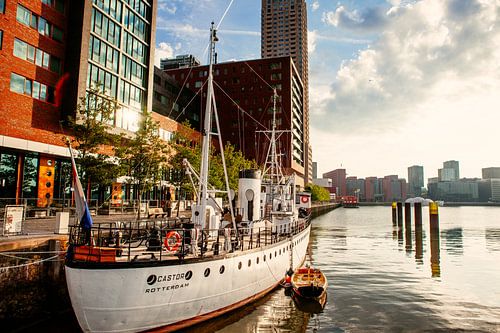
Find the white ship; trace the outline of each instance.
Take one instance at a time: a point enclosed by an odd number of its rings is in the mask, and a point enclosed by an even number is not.
[[[262,177],[260,170],[244,170],[240,172],[237,207],[232,206],[232,200],[227,200],[229,207],[225,214],[214,194],[222,192],[210,190],[208,184],[208,154],[212,131],[212,112],[219,129],[212,82],[212,63],[215,50],[216,32],[212,24],[210,35],[210,60],[201,168],[198,179],[197,203],[192,207],[192,218],[174,226],[172,221],[155,220],[91,225],[80,222],[79,226],[70,227],[70,242],[65,269],[68,289],[74,311],[83,332],[139,332],[144,331],[167,332],[177,330],[220,315],[258,299],[278,286],[289,270],[296,270],[304,261],[310,233],[309,207],[311,202],[309,193],[296,193],[293,175],[288,177],[282,175],[276,150],[277,133],[274,120],[269,136],[271,143]],[[230,189],[226,189],[225,194],[233,199]]]

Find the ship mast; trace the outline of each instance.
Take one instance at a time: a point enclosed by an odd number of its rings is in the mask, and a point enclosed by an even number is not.
[[[288,130],[276,130],[276,104],[277,94],[276,89],[273,89],[273,115],[271,127],[271,130],[261,131],[256,131],[264,134],[270,143],[268,149],[263,172],[263,178],[270,191],[270,203],[273,204],[276,195],[279,197],[284,193],[278,192],[282,190],[282,186],[286,182],[284,177],[280,159],[281,157],[277,151],[277,142],[284,133],[291,132]]]
[[[224,193],[228,195],[230,212],[234,229],[236,230],[236,226],[234,216],[234,209],[232,205],[232,201],[229,195],[230,191],[222,139],[220,133],[220,129],[215,100],[213,84],[213,65],[216,57],[215,44],[218,40],[214,26],[214,22],[212,22],[210,32],[209,59],[209,66],[207,84],[207,90],[204,125],[202,133],[202,155],[198,191],[198,201],[199,208],[194,213],[194,218],[204,229],[207,223],[206,216],[207,200],[211,194],[220,193]],[[211,135],[217,136],[219,141],[226,186],[226,191],[208,190],[209,160],[211,141]],[[212,133],[212,112],[214,115],[217,131],[216,133]]]

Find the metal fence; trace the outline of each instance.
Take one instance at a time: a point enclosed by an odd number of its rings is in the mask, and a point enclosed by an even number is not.
[[[217,229],[202,229],[195,228],[188,218],[183,219],[102,223],[96,224],[89,230],[85,230],[78,226],[70,226],[70,241],[69,260],[73,262],[94,262],[99,263],[124,262],[128,263],[149,261],[182,260],[190,258],[202,258],[206,256],[215,256],[267,246],[289,238],[305,229],[310,223],[309,219],[301,219],[295,222],[278,226],[238,228],[237,232],[233,228]]]

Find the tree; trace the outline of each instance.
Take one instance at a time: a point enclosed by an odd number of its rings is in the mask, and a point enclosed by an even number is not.
[[[82,97],[76,108],[76,117],[69,117],[68,122],[68,126],[72,129],[73,139],[73,146],[78,150],[75,158],[81,169],[82,182],[88,186],[87,197],[91,196],[90,195],[91,182],[98,185],[103,186],[109,185],[119,172],[120,166],[113,160],[112,156],[113,152],[111,147],[115,146],[119,140],[119,136],[112,133],[112,128],[113,118],[117,109],[117,105],[116,101],[101,96],[101,90],[99,86],[89,88],[85,97]]]
[[[306,191],[307,191],[311,193],[311,200],[314,201],[318,201],[325,202],[330,200],[330,195],[328,191],[324,188],[320,186],[313,184],[309,184],[305,187]]]
[[[161,180],[162,171],[168,166],[167,157],[170,151],[169,145],[158,136],[159,124],[153,120],[150,113],[145,113],[139,129],[132,137],[124,140],[124,144],[116,149],[118,155],[122,160],[122,165],[126,168],[128,176],[130,176],[130,182],[136,185],[137,193],[137,199],[141,200],[143,193],[149,190]],[[138,211],[138,218],[140,218],[140,208]]]

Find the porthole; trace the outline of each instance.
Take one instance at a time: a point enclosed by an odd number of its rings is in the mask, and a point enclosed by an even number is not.
[[[256,264],[259,264],[259,257],[257,257],[256,260]]]
[[[204,276],[207,277],[210,275],[210,268],[206,268],[204,272]]]
[[[248,262],[248,267],[252,266],[251,265],[251,259],[249,259]]]
[[[220,274],[223,274],[225,270],[225,266],[223,265],[222,265],[219,270]]]
[[[190,280],[192,276],[192,271],[187,271],[185,275],[185,279],[188,280]]]
[[[238,269],[241,269],[242,268],[242,264],[243,263],[239,262],[238,267]]]

